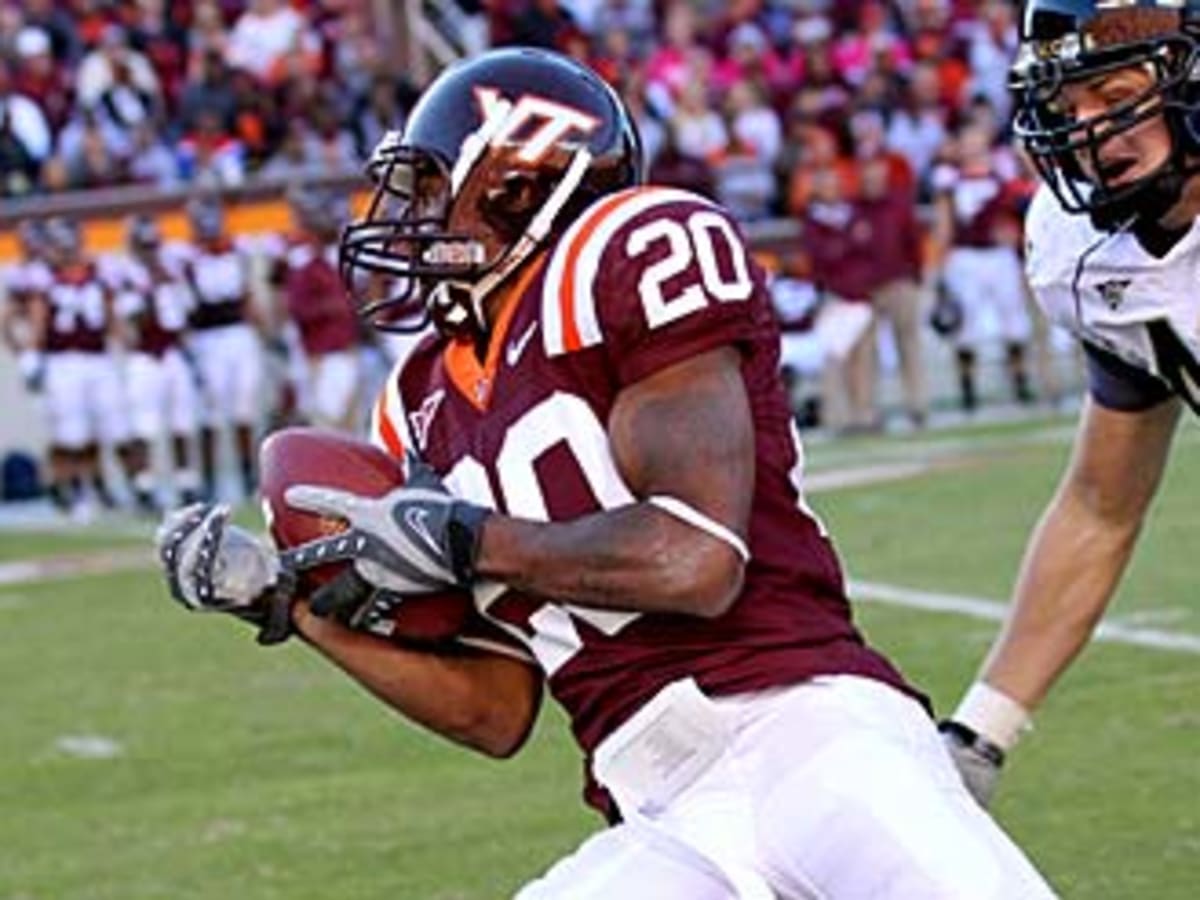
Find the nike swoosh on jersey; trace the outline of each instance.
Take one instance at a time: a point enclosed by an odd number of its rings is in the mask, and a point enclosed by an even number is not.
[[[537,331],[538,326],[538,322],[531,323],[524,333],[509,343],[506,349],[506,361],[509,367],[514,367],[518,364],[526,349]]]

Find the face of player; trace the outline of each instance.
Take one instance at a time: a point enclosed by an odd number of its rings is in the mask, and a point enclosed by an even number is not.
[[[1116,188],[1150,174],[1167,162],[1172,146],[1170,133],[1160,110],[1130,127],[1115,131],[1105,140],[1105,132],[1114,130],[1108,125],[1098,125],[1099,148],[1095,154],[1082,150],[1078,155],[1079,164],[1090,180],[1098,181],[1100,175],[1110,187]],[[1159,101],[1154,89],[1156,76],[1144,66],[1133,66],[1096,76],[1089,80],[1064,85],[1061,94],[1064,115],[1082,124],[1119,110],[1131,116],[1150,112]]]

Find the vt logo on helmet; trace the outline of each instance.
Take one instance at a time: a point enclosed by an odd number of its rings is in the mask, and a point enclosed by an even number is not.
[[[641,182],[641,148],[633,123],[615,92],[587,67],[558,54],[524,47],[491,51],[447,69],[424,92],[402,131],[389,132],[374,150],[366,170],[378,186],[366,215],[345,229],[341,247],[341,269],[371,323],[386,330],[414,331],[431,321],[446,334],[471,335],[484,327],[484,303],[537,249],[559,233],[598,197]]]
[[[1200,3],[1195,0],[1027,0],[1023,15],[1020,51],[1009,76],[1017,110],[1013,126],[1041,175],[1068,213],[1088,213],[1098,228],[1109,230],[1139,222],[1156,223],[1180,198],[1185,180],[1199,171],[1200,53],[1196,44],[1200,28]],[[1147,145],[1157,148],[1157,154],[1147,154]]]

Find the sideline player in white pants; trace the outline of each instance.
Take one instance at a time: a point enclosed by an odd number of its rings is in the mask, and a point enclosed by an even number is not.
[[[1015,223],[1017,201],[1008,188],[1011,178],[993,158],[990,134],[980,124],[964,127],[958,135],[955,164],[939,166],[934,172],[935,206],[934,238],[943,255],[940,276],[948,292],[962,309],[962,324],[955,338],[963,409],[970,411],[978,405],[976,367],[980,347],[996,327],[1004,346],[1014,397],[1021,402],[1033,401],[1027,368],[1027,348],[1033,333],[1018,254],[1019,228]],[[934,265],[927,277],[936,278]]]
[[[168,437],[173,489],[183,502],[194,502],[199,496],[200,476],[192,461],[199,417],[198,374],[187,357],[183,342],[193,298],[185,282],[169,271],[162,256],[162,237],[156,220],[146,215],[134,215],[128,222],[126,239],[127,255],[111,261],[108,277],[116,296],[116,309],[122,323],[128,354],[125,361],[124,383],[135,441],[136,468],[133,480],[137,501],[143,509],[157,509],[164,493],[153,471],[151,447],[163,434]]]
[[[262,330],[252,297],[250,254],[226,234],[223,211],[217,198],[197,198],[187,205],[193,241],[188,246],[171,248],[171,261],[196,298],[191,317],[190,347],[198,364],[204,391],[204,422],[201,429],[201,466],[205,492],[212,497],[216,490],[218,432],[226,426],[232,429],[238,471],[244,496],[251,496],[255,488],[255,433],[263,414],[264,365],[260,335]]]
[[[37,351],[45,354],[45,409],[49,424],[52,497],[59,506],[86,520],[93,512],[86,490],[94,489],[106,507],[113,503],[100,473],[100,447],[103,442],[115,448],[128,473],[130,460],[130,429],[116,362],[107,347],[115,328],[112,295],[100,277],[95,263],[84,255],[77,224],[60,218],[47,221],[46,234],[51,274],[46,288],[34,297],[32,318]]]

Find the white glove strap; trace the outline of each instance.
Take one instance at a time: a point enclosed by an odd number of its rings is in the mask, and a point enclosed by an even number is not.
[[[1020,704],[1002,692],[995,689],[980,680],[972,685],[960,703],[952,718],[975,731],[979,735],[1007,751],[1015,745],[1023,732],[1032,728],[1030,713]]]

